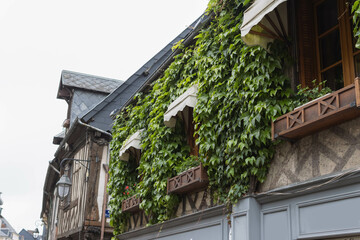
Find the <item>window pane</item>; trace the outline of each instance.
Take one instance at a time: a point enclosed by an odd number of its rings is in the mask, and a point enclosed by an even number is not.
[[[317,14],[318,28],[318,33],[319,35],[325,32],[334,26],[338,24],[338,22],[337,17],[338,19],[337,1],[335,0],[327,0],[318,5],[316,9]]]
[[[320,39],[319,48],[320,46],[320,51],[321,69],[323,69],[341,60],[341,50],[340,43],[339,30],[337,29]]]
[[[355,71],[355,77],[360,77],[360,54],[359,54],[354,57]]]
[[[342,65],[340,64],[326,71],[327,72],[322,73],[322,81],[326,80],[326,86],[331,88],[333,90],[337,90],[344,87],[343,76],[342,69]]]

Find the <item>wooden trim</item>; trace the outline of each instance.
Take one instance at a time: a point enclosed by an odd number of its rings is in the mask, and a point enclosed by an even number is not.
[[[358,76],[354,81],[355,87],[356,101],[356,105],[359,109],[360,107],[360,79]]]
[[[56,239],[66,238],[74,234],[82,231],[83,229],[83,227],[79,227],[77,228],[64,233],[57,235],[57,238]]]
[[[335,30],[339,28],[339,25],[338,24],[333,27],[329,29],[323,33],[318,36],[318,39],[320,39],[331,33]]]
[[[101,227],[102,223],[98,221],[85,220],[84,225],[85,226],[92,226]],[[105,228],[112,228],[109,223],[106,223],[105,226]]]
[[[278,36],[270,29],[263,24],[262,23],[258,23],[258,25],[262,28],[270,35],[271,35],[271,38],[276,39],[280,39],[279,36]],[[265,35],[267,34],[265,33],[264,33]],[[261,33],[260,31],[259,33]]]
[[[349,21],[347,20],[350,15],[347,6],[346,1],[348,0],[340,0],[339,3],[338,10],[339,8],[339,13],[345,13],[345,17],[340,18],[339,21],[341,26],[340,31],[340,39],[342,51],[343,63],[343,70],[344,74],[343,76],[344,82],[344,86],[346,86],[352,84],[355,77],[355,73],[354,62],[352,52],[353,52],[352,41],[352,33]]]
[[[269,15],[266,15],[265,17],[270,24],[274,29],[278,35],[280,37],[282,37],[283,36],[279,29],[278,29],[276,25],[272,20]]]
[[[62,211],[66,212],[70,210],[76,206],[78,205],[78,198],[76,198],[76,199],[72,201],[65,207],[64,206],[64,210]]]
[[[360,53],[360,51],[353,52],[352,39],[352,31],[349,19],[351,19],[350,12],[348,9],[347,0],[337,0],[338,19],[338,23],[323,33],[319,34],[318,29],[317,15],[316,8],[326,0],[297,0],[296,2],[298,34],[299,48],[299,78],[300,82],[303,87],[308,86],[312,88],[311,81],[316,78],[318,82],[322,81],[322,73],[341,64],[342,68],[344,87],[352,83],[355,76],[354,56]],[[339,33],[341,53],[341,61],[338,61],[325,68],[321,67],[320,43],[319,42],[322,38],[333,32],[338,29]],[[327,51],[325,48],[323,51]]]
[[[275,8],[275,13],[279,24],[282,31],[282,36],[284,39],[284,41],[287,37],[285,28],[279,13],[278,10],[278,8]]]
[[[98,189],[102,159],[104,146],[99,145],[93,141],[94,136],[91,134],[91,139],[89,155],[88,159],[90,159],[90,164],[89,175],[87,183],[87,187],[85,207],[85,220],[98,220],[100,219],[97,201]]]
[[[172,178],[168,179],[167,186],[167,194],[174,193],[182,193],[191,192],[197,190],[198,190],[207,186],[209,181],[208,180],[207,173],[202,165],[202,163],[200,163],[200,165],[183,172],[180,174]]]
[[[288,139],[295,140],[340,123],[356,118],[360,116],[360,109],[356,107],[360,105],[360,88],[359,79],[356,79],[354,84],[352,84],[339,90],[312,101],[280,117],[273,122],[274,140],[278,137]]]
[[[358,54],[360,54],[360,50],[356,49],[355,53],[354,51],[353,53],[353,57],[354,57]]]
[[[336,62],[333,64],[327,67],[322,69],[320,72],[321,73],[327,72],[326,71],[331,69],[332,68],[333,68],[342,63],[342,60],[338,60],[340,61]]]
[[[140,211],[139,204],[140,206],[141,200],[141,199],[135,195],[131,197],[122,201],[122,212],[135,212]]]
[[[317,6],[321,4],[324,0],[320,1],[316,1],[313,5],[312,8],[313,14],[313,18],[315,29],[314,27],[315,33],[315,39],[316,53],[315,51],[316,57],[317,77],[317,83],[321,82],[322,81],[321,70],[321,60],[320,51],[318,31],[318,24],[316,10]]]

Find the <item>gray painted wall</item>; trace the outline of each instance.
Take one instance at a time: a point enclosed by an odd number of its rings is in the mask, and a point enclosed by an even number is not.
[[[289,189],[289,194],[284,193],[280,196],[275,198],[264,196],[257,196],[244,198],[234,205],[231,216],[231,229],[228,224],[227,215],[223,207],[216,207],[206,210],[202,213],[198,213],[188,216],[182,217],[160,224],[131,232],[118,236],[119,239],[140,240],[151,240],[155,239],[168,240],[284,240],[307,239],[327,239],[337,237],[337,239],[349,240],[348,236],[360,236],[360,173],[355,183],[348,185],[337,183],[329,189],[324,189],[310,193],[305,191],[301,194],[292,194]],[[318,187],[314,181],[313,186]]]
[[[288,198],[289,196],[284,195],[287,199],[262,204],[258,202],[256,198],[251,197],[241,200],[233,209],[232,222],[233,220],[233,233],[232,240],[238,239],[243,240],[279,240],[302,239],[326,239],[334,237],[340,237],[360,235],[360,183],[339,187],[334,189],[321,191],[292,198]],[[252,217],[258,220],[252,221]]]

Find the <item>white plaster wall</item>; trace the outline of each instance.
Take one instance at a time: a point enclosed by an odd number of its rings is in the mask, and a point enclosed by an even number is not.
[[[101,158],[101,163],[99,180],[98,191],[97,201],[99,214],[100,218],[100,221],[102,221],[102,210],[104,199],[105,183],[106,185],[105,180],[106,172],[103,166],[105,164],[109,164],[109,148],[107,144],[106,146],[104,146]]]

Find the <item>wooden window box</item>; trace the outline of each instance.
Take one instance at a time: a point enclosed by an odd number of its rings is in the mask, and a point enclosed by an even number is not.
[[[140,198],[139,198],[135,195],[127,199],[122,201],[122,212],[135,212],[139,211],[139,206],[141,202]]]
[[[208,177],[206,172],[204,168],[200,162],[200,165],[196,167],[190,169],[182,173],[175,177],[168,179],[167,188],[167,192],[168,194],[173,193],[182,193],[189,192],[205,187],[208,183]]]
[[[329,94],[303,105],[275,120],[272,124],[272,138],[274,139],[281,138],[289,140],[295,140],[332,126],[360,116],[360,100],[359,79],[355,78],[355,83]]]

